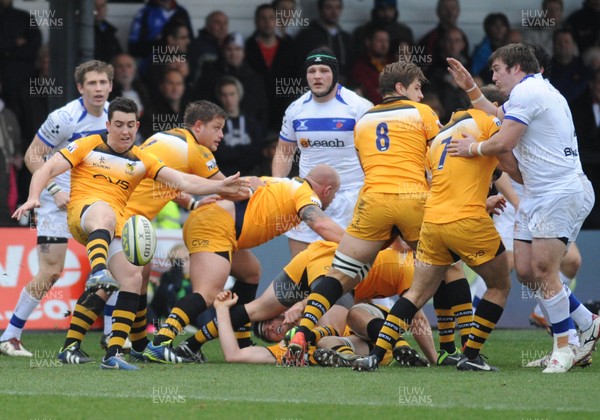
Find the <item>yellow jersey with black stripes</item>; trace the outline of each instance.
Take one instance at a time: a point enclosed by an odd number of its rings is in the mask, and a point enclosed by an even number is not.
[[[187,128],[176,128],[171,130],[157,133],[147,139],[139,148],[152,154],[169,167],[188,174],[192,174],[204,178],[209,178],[219,172],[216,161],[211,151],[204,146],[197,143],[193,134]],[[140,183],[127,203],[126,215],[140,214],[150,219],[154,218],[168,202],[178,196],[179,190],[168,185],[151,179],[145,179]]]
[[[488,217],[485,208],[485,204],[493,172],[498,164],[497,158],[492,156],[479,156],[472,158],[453,157],[447,154],[447,148],[451,141],[452,137],[460,138],[462,133],[471,134],[478,142],[485,141],[499,131],[501,123],[497,118],[479,110],[469,109],[469,110],[456,112],[448,123],[440,132],[431,144],[427,157],[429,169],[432,177],[430,193],[425,205],[424,221],[436,224],[443,224],[474,216]]]
[[[428,144],[439,132],[438,117],[429,106],[405,99],[401,99],[393,102],[377,105],[366,113],[358,122],[355,128],[355,144],[365,176],[365,182],[362,192],[390,193],[395,194],[428,190],[425,174],[425,156]]]
[[[107,143],[106,134],[89,136],[75,141],[58,152],[72,165],[71,176],[70,202],[76,202],[92,195],[116,208],[124,209],[129,198],[140,182],[145,178],[155,178],[159,172],[165,165],[152,155],[143,151],[138,147],[134,145],[128,150],[122,153],[117,153]]]
[[[239,249],[250,248],[260,245],[288,231],[300,223],[299,213],[302,208],[309,205],[315,205],[322,209],[322,203],[308,182],[300,178],[290,179],[286,178],[260,177],[266,184],[258,188],[249,200],[245,208],[243,203],[236,203],[236,230],[241,222],[241,230],[237,241]]]

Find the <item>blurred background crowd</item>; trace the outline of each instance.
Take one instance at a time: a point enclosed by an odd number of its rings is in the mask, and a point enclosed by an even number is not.
[[[347,32],[340,24],[345,5],[342,0],[315,0],[318,17],[308,19],[294,0],[279,0],[259,5],[253,10],[254,32],[246,39],[231,25],[226,11],[214,10],[206,15],[203,27],[194,31],[188,10],[175,0],[147,0],[132,17],[126,45],[119,41],[116,27],[107,20],[109,0],[95,0],[94,58],[112,63],[115,70],[112,97],[127,96],[136,101],[141,111],[140,143],[155,132],[182,126],[185,106],[190,101],[205,99],[218,103],[230,116],[224,129],[224,138],[215,155],[222,172],[228,175],[238,170],[244,175],[268,175],[283,115],[287,106],[306,91],[302,64],[309,50],[327,45],[336,55],[340,63],[340,83],[364,96],[375,104],[381,101],[378,85],[378,74],[387,63],[408,59],[422,67],[430,83],[424,86],[425,101],[437,112],[442,123],[447,122],[452,112],[470,105],[467,95],[454,84],[446,69],[445,57],[454,57],[463,63],[482,85],[493,81],[486,61],[493,51],[505,44],[524,41],[542,45],[550,56],[550,67],[544,69],[551,82],[570,103],[579,143],[579,153],[586,172],[600,198],[600,0],[584,0],[578,10],[565,16],[563,0],[543,0],[537,13],[527,10],[519,27],[511,26],[506,14],[495,12],[481,16],[484,33],[483,39],[469,39],[458,23],[461,10],[460,0],[432,0],[431,29],[418,39],[414,37],[410,22],[401,22],[400,15],[402,0],[373,0],[370,20]],[[27,198],[30,174],[23,164],[23,155],[49,111],[49,97],[62,95],[62,87],[54,85],[51,76],[49,47],[42,44],[42,37],[30,10],[15,9],[12,0],[0,0],[0,225],[11,225],[8,213]],[[600,229],[600,212],[598,203],[583,228]]]

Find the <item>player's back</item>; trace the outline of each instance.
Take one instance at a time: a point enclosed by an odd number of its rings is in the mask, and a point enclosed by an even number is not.
[[[452,138],[458,138],[464,133],[472,134],[478,141],[484,141],[488,139],[499,130],[500,122],[497,118],[475,109],[456,112],[449,123],[444,127],[432,142],[427,156],[432,178],[430,194],[426,202],[424,221],[432,223],[442,224],[474,216],[488,217],[484,207],[493,172],[498,163],[497,158],[490,156],[480,156],[473,158],[452,157],[446,152]]]
[[[267,184],[259,187],[253,195],[247,202],[237,203],[236,208],[236,225],[243,215],[243,222],[241,232],[238,239],[238,245],[240,249],[254,247],[266,242],[274,237],[286,232],[300,223],[298,211],[307,205],[316,205],[322,207],[321,202],[308,183],[300,178],[290,179],[286,178],[260,177]],[[243,203],[247,203],[244,210]]]
[[[391,193],[393,194],[428,191],[425,175],[425,156],[428,142],[439,132],[438,118],[431,108],[426,105],[405,99],[378,105],[367,112],[359,121],[355,129],[355,143],[365,175],[365,181],[363,192]]]

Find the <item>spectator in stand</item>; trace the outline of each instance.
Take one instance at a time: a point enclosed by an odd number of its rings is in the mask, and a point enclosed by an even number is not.
[[[572,32],[567,29],[562,29],[555,32],[554,37],[554,53],[551,63],[551,75],[549,79],[553,86],[566,98],[569,103],[583,93],[587,86],[587,81],[589,77],[589,73],[579,56],[577,47]]]
[[[414,46],[410,43],[406,41],[401,41],[399,45],[397,50],[391,50],[392,61],[399,61],[410,62],[412,59],[412,51],[414,50]]]
[[[276,152],[277,146],[279,139],[279,132],[270,130],[265,133],[263,145],[261,164],[259,169],[259,173],[263,176],[272,176],[272,162]],[[292,168],[288,177],[292,178],[298,175],[298,167],[297,162],[293,162]]]
[[[163,74],[159,85],[158,96],[152,100],[152,104],[151,112],[146,111],[141,119],[140,130],[143,138],[146,139],[158,131],[166,131],[174,128],[183,127],[183,114],[187,103],[184,79],[183,75],[176,69],[166,68]]]
[[[475,47],[472,58],[471,74],[480,76],[486,84],[492,82],[492,74],[489,68],[488,59],[495,50],[504,45],[506,36],[510,27],[508,19],[503,13],[491,13],[486,16],[484,20],[484,26],[485,36],[479,45]]]
[[[353,54],[352,39],[350,35],[340,27],[339,22],[343,7],[343,0],[318,0],[318,4],[319,19],[311,21],[308,27],[300,32],[295,41],[296,63],[303,63],[309,52],[317,48],[326,47],[333,51],[339,64],[339,80],[340,84],[347,86],[353,62]],[[304,77],[302,66],[298,65],[297,67],[300,71],[299,76]]]
[[[284,95],[278,94],[278,87],[290,81],[295,74],[294,65],[294,57],[291,39],[287,36],[282,38],[277,35],[276,26],[275,8],[267,3],[257,6],[255,13],[255,33],[246,41],[245,50],[247,63],[255,72],[261,76],[266,90],[269,112],[268,125],[269,129],[277,130],[280,126],[285,111],[292,99]]]
[[[16,222],[10,218],[16,208],[17,198],[16,170],[23,166],[23,157],[21,153],[21,132],[17,118],[14,112],[8,108],[2,98],[2,85],[0,82],[0,226],[15,226]]]
[[[523,37],[523,35],[521,31],[517,29],[509,28],[509,29],[506,34],[504,40],[503,45],[506,45],[516,43],[520,43],[524,42]]]
[[[23,141],[20,153],[24,154],[36,135],[38,129],[45,121],[49,113],[48,100],[49,95],[44,94],[32,95],[29,83],[19,86],[17,104],[14,110],[17,116],[20,126]],[[39,80],[50,78],[50,57],[48,44],[41,46],[38,52],[35,64],[35,71],[31,78]],[[32,174],[24,164],[17,170],[18,200],[19,203],[25,202],[29,194],[29,186]]]
[[[578,141],[579,153],[584,171],[592,183],[594,188],[596,197],[600,197],[600,67],[593,72],[585,91],[577,98],[573,102],[571,106],[574,123]],[[584,229],[600,229],[600,201],[596,200],[594,208],[584,223]]]
[[[137,58],[146,58],[151,56],[153,47],[158,45],[163,28],[169,22],[178,22],[186,26],[189,34],[193,33],[190,17],[186,9],[178,5],[176,0],[148,0],[147,4],[138,11],[134,18],[130,31],[128,43],[128,50],[131,55]]]
[[[94,58],[106,62],[110,62],[114,57],[122,52],[121,46],[115,34],[118,29],[106,20],[108,0],[95,0],[95,9],[94,14],[95,20],[94,31],[95,37]]]
[[[155,90],[161,79],[165,68],[174,66],[174,63],[188,62],[188,54],[190,42],[190,34],[186,26],[176,21],[171,21],[164,26],[156,45],[153,54],[143,62],[141,66],[142,70],[141,73],[142,79],[149,91]],[[190,78],[183,73],[186,78],[186,86],[188,85]]]
[[[244,95],[244,89],[239,80],[231,76],[223,76],[216,84],[216,95],[218,103],[227,112],[228,116],[223,129],[223,138],[214,154],[216,160],[222,172],[227,175],[234,174],[238,171],[243,175],[261,175],[259,171],[262,155],[263,131],[259,123],[253,118],[244,114],[240,109],[240,103]]]
[[[439,53],[439,39],[442,32],[454,27],[458,27],[457,23],[460,13],[460,5],[458,0],[438,0],[436,11],[439,20],[438,25],[424,36],[419,42],[420,45],[425,47],[424,53],[432,57]],[[465,46],[461,53],[468,58],[469,55],[469,43],[466,34],[459,28],[461,32]]]
[[[241,108],[244,113],[257,119],[263,128],[267,126],[268,122],[268,102],[264,85],[262,79],[249,65],[245,60],[244,41],[242,36],[238,33],[232,33],[226,38],[221,58],[215,62],[211,63],[206,63],[202,72],[202,77],[198,83],[195,97],[198,99],[205,99],[216,103],[215,87],[219,79],[223,76],[227,75],[236,77],[242,84],[245,93],[241,103]]]
[[[531,18],[533,24],[531,25],[526,21],[527,25],[524,29],[523,37],[526,42],[542,46],[549,54],[553,54],[553,37],[555,31],[563,26],[562,22],[564,9],[563,0],[542,0],[542,9],[541,18]]]
[[[436,93],[432,92],[428,92],[424,94],[423,98],[420,103],[430,106],[433,110],[438,116],[446,115],[445,109],[441,101]]]
[[[389,34],[384,28],[373,26],[368,29],[365,41],[366,49],[362,56],[357,59],[354,64],[351,75],[352,83],[356,85],[357,93],[366,98],[375,105],[379,104],[382,100],[379,85],[379,75],[385,66],[391,62],[389,54],[389,49],[390,43],[389,38]]]
[[[299,31],[301,27],[295,19],[302,19],[302,12],[296,11],[296,4],[295,0],[273,0],[272,5],[276,11],[276,28],[277,36],[283,39],[290,39],[295,37]]]
[[[591,47],[587,49],[583,55],[583,61],[586,68],[592,71],[596,71],[594,70],[600,69],[600,46],[595,47]]]
[[[570,15],[567,20],[567,26],[573,31],[574,37],[580,52],[584,53],[589,47],[596,46],[600,46],[600,0],[585,0],[583,3],[583,8]]]
[[[359,57],[365,54],[365,42],[370,28],[373,27],[384,29],[388,32],[389,36],[390,51],[397,51],[401,41],[407,41],[410,45],[414,43],[413,33],[410,27],[403,23],[398,22],[399,14],[397,6],[397,0],[374,0],[374,5],[371,14],[371,21],[359,27],[354,31],[353,36],[355,52],[355,56]]]
[[[109,97],[109,101],[116,97],[122,96],[132,99],[138,107],[140,117],[144,115],[145,111],[150,108],[150,96],[147,89],[138,77],[137,70],[137,65],[135,59],[129,54],[122,53],[113,58],[112,63],[114,70],[113,89]]]
[[[190,47],[190,60],[193,64],[191,66],[195,72],[192,74],[193,84],[197,84],[205,64],[216,61],[219,57],[226,38],[229,32],[228,19],[227,15],[221,11],[214,11],[209,13],[205,20],[205,27],[198,31],[198,36],[192,43]]]
[[[448,65],[446,59],[447,57],[451,57],[461,62],[463,66],[468,67],[469,63],[468,57],[463,55],[464,47],[464,40],[461,32],[458,28],[454,27],[441,32],[439,40],[440,44],[438,54],[434,56],[432,64],[427,70],[426,75],[431,84],[424,86],[424,93],[435,93],[438,97],[445,112],[442,114],[438,114],[442,123],[448,122],[453,112],[458,109],[466,109],[470,107],[470,101],[468,95],[460,88],[456,84],[453,78],[447,70]]]
[[[0,81],[4,86],[4,100],[9,108],[16,108],[20,86],[29,85],[29,80],[34,71],[36,55],[41,43],[41,34],[33,17],[29,13],[22,10],[15,9],[12,4],[12,0],[0,0]]]

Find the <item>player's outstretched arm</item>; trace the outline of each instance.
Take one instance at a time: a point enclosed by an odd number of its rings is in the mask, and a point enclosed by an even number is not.
[[[280,138],[277,146],[275,154],[272,161],[272,177],[286,177],[290,172],[292,167],[293,159],[295,152],[297,148],[297,142],[292,142],[286,141]]]
[[[39,197],[49,180],[70,169],[71,165],[61,154],[57,153],[48,161],[44,164],[34,173],[31,181],[28,200],[16,210],[12,217],[18,220],[28,211],[40,207]]]
[[[263,347],[255,346],[240,348],[233,330],[229,310],[238,302],[238,296],[228,291],[223,291],[216,296],[213,304],[215,308],[218,323],[219,333],[219,338],[224,356],[226,362],[239,363],[275,363],[276,361],[272,354],[268,350]]]
[[[46,156],[52,151],[52,147],[43,142],[36,133],[32,142],[25,153],[24,162],[27,167],[32,174],[44,165]],[[46,187],[49,187],[53,196],[56,205],[61,209],[66,210],[69,199],[69,195],[67,192],[61,191],[60,187],[52,184],[52,179],[50,179],[49,186],[47,183]]]
[[[156,177],[157,181],[167,184],[173,188],[181,190],[194,195],[202,195],[217,194],[234,195],[247,198],[250,194],[249,185],[248,181],[239,177],[239,173],[221,180],[212,180],[201,178],[197,176],[183,173],[168,167],[163,167],[158,173]]]
[[[325,214],[323,210],[316,205],[308,205],[299,210],[299,218],[303,221],[314,231],[321,236],[325,240],[339,243],[344,235],[344,230],[335,222],[331,218]]]

